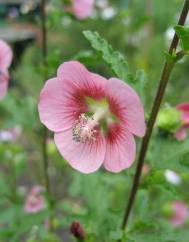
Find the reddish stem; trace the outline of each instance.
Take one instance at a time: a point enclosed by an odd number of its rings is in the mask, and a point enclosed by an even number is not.
[[[124,230],[127,224],[129,217],[130,214],[134,204],[134,202],[139,185],[142,169],[146,155],[149,143],[157,116],[160,107],[165,91],[171,73],[173,68],[176,61],[166,61],[163,68],[159,85],[155,99],[153,105],[149,120],[148,122],[146,134],[143,139],[141,149],[139,155],[137,166],[135,174],[133,183],[129,197],[128,203],[127,203],[121,228]],[[184,25],[189,9],[189,0],[185,0],[184,4],[178,23],[178,25]],[[176,49],[178,45],[179,39],[177,35],[175,34],[171,43],[169,50],[169,54],[172,54]]]

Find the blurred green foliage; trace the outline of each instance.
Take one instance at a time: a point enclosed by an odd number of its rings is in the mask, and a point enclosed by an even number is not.
[[[109,17],[97,6],[95,16],[85,20],[79,21],[69,14],[63,11],[62,1],[52,0],[48,13],[48,49],[47,68],[42,65],[41,45],[37,42],[30,44],[19,61],[19,65],[11,70],[12,76],[11,87],[7,96],[0,104],[0,131],[9,128],[14,128],[17,124],[23,129],[20,138],[13,142],[0,142],[0,212],[0,241],[5,242],[37,242],[76,241],[69,235],[69,227],[73,220],[79,220],[88,234],[86,242],[112,242],[120,239],[124,242],[185,242],[189,240],[188,224],[176,229],[172,227],[168,219],[162,212],[163,205],[174,200],[182,200],[189,204],[188,188],[189,184],[189,154],[188,150],[189,138],[183,141],[177,141],[170,132],[160,132],[156,125],[145,164],[149,165],[149,173],[142,175],[141,184],[127,229],[124,233],[120,229],[124,209],[127,201],[136,164],[131,168],[118,174],[109,173],[102,169],[93,174],[84,175],[74,171],[58,153],[54,144],[52,134],[48,134],[48,153],[50,157],[49,173],[51,178],[53,196],[55,201],[53,219],[54,233],[49,233],[43,224],[53,214],[48,206],[44,211],[31,215],[24,213],[23,206],[27,189],[33,184],[44,184],[44,177],[41,152],[41,146],[43,129],[38,117],[37,106],[40,91],[44,82],[44,75],[48,78],[56,75],[57,67],[66,60],[75,59],[79,60],[91,70],[109,78],[116,75],[133,85],[141,97],[145,105],[147,118],[154,98],[165,57],[164,53],[169,46],[173,29],[177,22],[178,15],[182,5],[182,0],[167,1],[163,0],[115,0],[109,1],[109,7],[113,9],[114,15]],[[179,103],[189,101],[188,95],[189,91],[188,79],[189,73],[189,60],[187,57],[178,62],[171,78],[163,105],[169,103],[173,106]],[[165,180],[165,169],[175,170],[182,177],[182,183],[176,187]],[[177,26],[176,30],[181,40],[182,47],[188,52],[188,28],[183,28]],[[168,118],[163,116],[163,125],[171,125],[174,120],[172,112]]]

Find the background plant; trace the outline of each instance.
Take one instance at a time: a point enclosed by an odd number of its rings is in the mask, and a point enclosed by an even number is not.
[[[129,194],[136,164],[130,169],[118,174],[112,174],[101,170],[93,174],[85,176],[71,169],[58,153],[52,139],[52,135],[48,134],[47,147],[49,159],[49,166],[48,170],[52,189],[52,196],[55,201],[53,210],[48,206],[37,214],[26,214],[23,209],[26,193],[33,184],[45,184],[41,151],[41,146],[43,130],[38,118],[37,105],[39,93],[43,85],[44,75],[50,77],[55,75],[57,67],[66,60],[75,59],[80,61],[93,71],[108,77],[116,75],[130,83],[139,93],[145,105],[147,119],[157,89],[159,77],[167,48],[172,40],[168,37],[177,22],[178,14],[182,4],[181,0],[166,1],[162,0],[144,1],[135,0],[131,1],[109,1],[109,5],[114,11],[114,15],[108,18],[103,16],[103,11],[96,7],[96,16],[80,21],[64,11],[61,1],[53,0],[47,12],[47,24],[48,54],[46,60],[48,68],[43,65],[42,48],[38,43],[34,42],[28,46],[16,68],[12,68],[12,74],[11,87],[6,98],[0,104],[0,123],[1,131],[19,126],[22,131],[15,141],[0,141],[0,159],[1,163],[0,180],[0,207],[1,211],[0,222],[1,226],[0,237],[1,241],[74,241],[69,232],[69,227],[73,220],[79,220],[88,235],[86,241],[116,241],[120,239],[131,242],[156,241],[160,242],[173,241],[186,242],[189,237],[187,221],[181,228],[174,228],[169,221],[171,203],[176,200],[181,200],[188,204],[189,164],[189,155],[188,150],[189,140],[188,136],[183,142],[177,141],[169,130],[165,132],[156,125],[145,162],[150,170],[147,175],[143,174],[133,210],[127,229],[125,233],[120,230],[125,204]],[[188,58],[186,55],[176,66],[170,80],[162,107],[163,109],[167,104],[173,107],[182,102],[188,102],[188,94],[189,90],[188,81]],[[188,28],[175,27],[181,41],[181,48],[188,52]],[[168,169],[177,172],[182,181],[180,185],[173,185],[166,180],[164,172]],[[52,218],[53,232],[45,228],[44,223],[48,218]],[[38,14],[35,19],[36,25],[40,26],[40,18]],[[47,202],[49,198],[49,193],[45,194]]]

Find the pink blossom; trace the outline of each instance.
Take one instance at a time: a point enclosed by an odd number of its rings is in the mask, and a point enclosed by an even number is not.
[[[42,194],[41,194],[44,190],[44,188],[38,185],[34,185],[28,194],[25,201],[24,209],[26,213],[36,213],[44,209],[45,207],[45,200]]]
[[[18,125],[13,128],[6,129],[0,130],[0,141],[3,142],[15,142],[20,135],[22,130],[20,126]]]
[[[177,108],[180,112],[181,111],[182,116],[181,117],[182,120],[184,124],[187,124],[185,125],[189,124],[189,103],[183,103],[178,105],[177,104]]]
[[[171,218],[171,222],[175,227],[180,226],[184,224],[189,217],[189,212],[188,208],[184,202],[180,201],[175,201],[175,203],[174,201],[172,205],[173,207],[173,214]]]
[[[7,43],[6,43],[2,40],[0,40],[0,100],[3,99],[6,94],[8,86],[9,76],[8,69],[11,63],[12,59],[12,51],[10,47],[9,47]]]
[[[44,224],[45,229],[48,231],[50,228],[50,223],[49,219],[45,219]]]
[[[64,9],[67,11],[71,12],[79,19],[84,19],[90,16],[91,16],[92,12],[94,8],[94,6],[95,0],[72,0],[71,2],[71,6],[68,6]]]
[[[41,121],[46,127],[55,132],[55,142],[59,151],[72,167],[84,173],[90,173],[95,171],[103,164],[106,169],[112,172],[118,172],[131,166],[135,159],[136,147],[133,134],[142,137],[145,133],[145,126],[143,106],[136,92],[127,84],[116,78],[111,78],[108,80],[97,74],[88,71],[83,65],[76,61],[70,61],[64,63],[58,68],[57,77],[48,80],[41,92],[39,105],[38,107]]]
[[[181,120],[183,124],[180,128],[176,131],[175,136],[177,140],[184,140],[186,138],[187,134],[187,128],[189,128],[189,103],[184,103],[177,105],[177,111],[178,109],[181,113]]]
[[[175,138],[178,140],[184,140],[186,138],[187,134],[187,128],[184,126],[183,126],[177,130],[175,134]]]

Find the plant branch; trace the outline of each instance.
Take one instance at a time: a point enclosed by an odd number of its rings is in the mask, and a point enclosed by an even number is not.
[[[44,172],[44,176],[46,191],[48,193],[49,197],[49,205],[51,209],[53,208],[52,195],[50,183],[50,179],[48,171],[49,164],[48,157],[47,145],[48,131],[46,127],[44,125],[43,130],[42,151],[43,163]],[[44,75],[44,81],[46,80],[47,58],[48,51],[47,40],[47,35],[46,16],[46,9],[45,11],[46,4],[46,0],[41,0],[41,23],[42,41],[42,51],[43,57]]]
[[[42,46],[43,60],[43,64],[46,66],[47,65],[46,60],[48,51],[47,42],[47,33],[46,18],[46,12],[45,8],[46,4],[46,0],[41,0],[41,24],[42,40]]]
[[[139,155],[137,166],[135,174],[133,183],[129,197],[129,198],[125,211],[123,221],[121,227],[124,230],[127,224],[134,202],[139,185],[143,164],[145,159],[149,143],[157,116],[166,88],[168,82],[173,68],[177,60],[173,61],[167,60],[164,65],[160,80],[160,81],[154,102],[147,126],[146,134],[143,139],[141,149]],[[178,23],[180,25],[184,25],[189,9],[189,0],[185,0],[184,4]],[[171,56],[174,50],[175,52],[178,45],[179,39],[176,33],[175,33],[169,49],[169,53]]]

